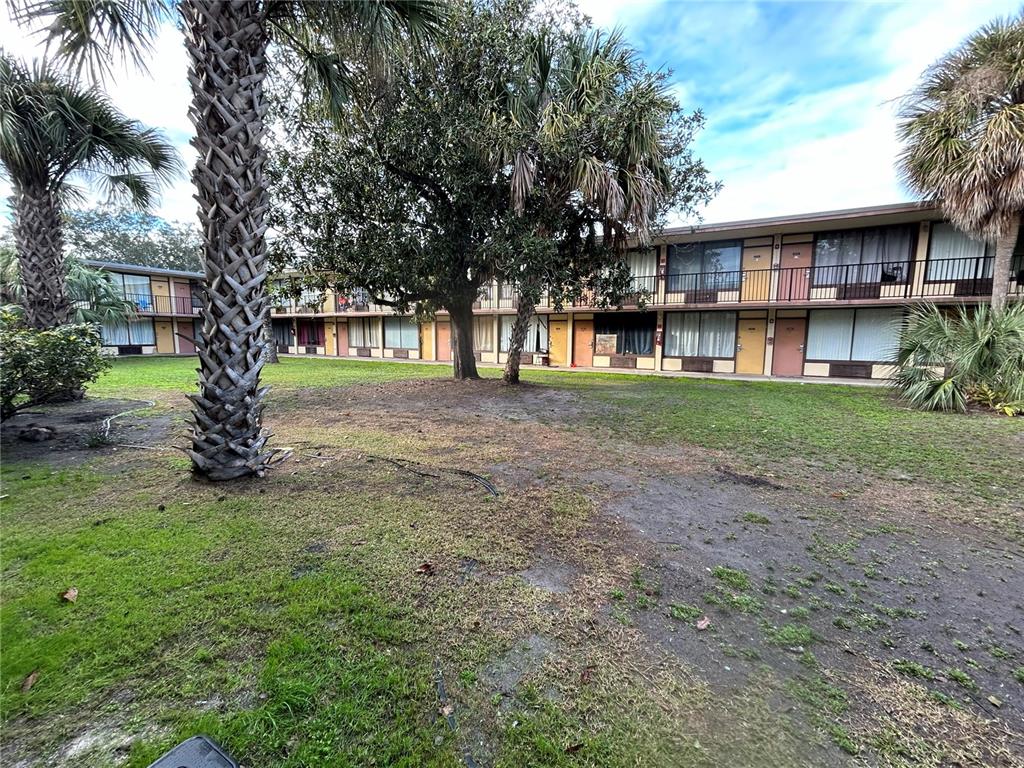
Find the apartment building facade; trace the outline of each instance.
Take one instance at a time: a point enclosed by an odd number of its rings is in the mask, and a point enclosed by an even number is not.
[[[970,239],[943,220],[938,209],[913,203],[671,229],[664,232],[649,250],[629,252],[633,291],[621,309],[602,310],[585,301],[558,309],[543,299],[532,320],[522,363],[551,367],[764,376],[880,379],[888,377],[898,340],[899,319],[914,302],[945,304],[989,302],[992,293],[993,245]],[[273,334],[279,351],[286,354],[388,359],[451,360],[452,330],[445,313],[424,324],[372,303],[366,294],[358,292],[347,296],[302,294],[297,300],[279,299],[272,309]],[[123,328],[104,329],[105,343],[121,354],[194,353],[199,275],[101,264],[121,277],[126,293],[139,306],[139,318]],[[474,310],[476,356],[483,363],[504,364],[519,297],[511,286],[494,283],[483,288]],[[1009,300],[1024,299],[1024,236],[1010,265]]]

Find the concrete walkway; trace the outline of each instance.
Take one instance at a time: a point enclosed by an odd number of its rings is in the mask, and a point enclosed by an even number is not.
[[[579,372],[636,376],[651,376],[671,378],[682,378],[803,384],[857,386],[878,388],[887,386],[887,381],[878,379],[824,378],[816,377],[774,377],[762,375],[662,371],[610,368],[521,365],[522,371],[550,371],[566,373]],[[451,361],[412,360],[391,358],[342,357],[322,355],[286,354],[279,353],[280,357],[301,359],[310,358],[325,360],[357,362],[368,362],[442,366],[451,367]],[[504,365],[482,362],[478,362],[477,368],[503,370]]]

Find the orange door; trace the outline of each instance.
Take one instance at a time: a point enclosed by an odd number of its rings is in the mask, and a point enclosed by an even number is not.
[[[772,370],[773,374],[777,376],[799,376],[803,375],[804,348],[806,333],[806,318],[778,318],[776,322]]]
[[[349,353],[348,330],[348,323],[343,323],[339,322],[336,327],[337,353],[340,356],[347,356]]]
[[[436,323],[437,329],[437,360],[442,361],[452,361],[451,335],[451,329],[450,322],[446,321],[439,321]]]
[[[771,256],[772,250],[770,246],[744,248],[742,255],[742,266],[741,301],[748,302],[754,301],[763,302],[769,299],[771,283]]]
[[[813,243],[808,243],[783,245],[781,249],[779,292],[777,297],[779,301],[803,301],[809,298],[810,275],[812,261]]]
[[[764,362],[766,343],[767,320],[763,318],[741,318],[738,323],[735,372],[742,374],[754,374],[759,375],[764,372]]]
[[[594,325],[593,320],[576,320],[573,324],[573,350],[572,365],[579,367],[591,367],[593,363]]]

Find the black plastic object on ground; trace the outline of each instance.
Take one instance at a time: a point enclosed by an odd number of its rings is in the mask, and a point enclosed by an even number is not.
[[[239,764],[231,758],[215,743],[206,736],[194,736],[176,746],[152,763],[148,768],[239,768]]]

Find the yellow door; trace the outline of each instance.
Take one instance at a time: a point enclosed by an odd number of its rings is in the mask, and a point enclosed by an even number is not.
[[[767,320],[763,318],[740,318],[738,322],[736,368],[736,373],[749,374],[762,374],[764,370],[764,362],[766,343]]]
[[[157,353],[166,354],[174,354],[174,335],[172,325],[170,321],[157,321],[155,324],[156,346]]]
[[[563,320],[549,322],[549,360],[552,365],[566,365],[568,358],[568,345],[567,321]]]
[[[326,355],[336,356],[337,352],[336,329],[336,321],[325,321],[325,342],[324,346]]]
[[[745,302],[752,301],[767,301],[770,295],[771,283],[771,258],[772,250],[770,246],[744,248],[742,256],[742,279],[740,300]]]
[[[420,343],[420,355],[423,360],[434,360],[433,345],[433,324],[428,322],[426,323],[421,323],[419,327]]]

